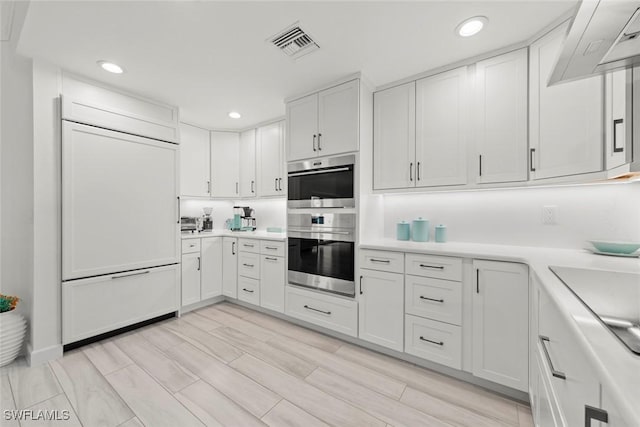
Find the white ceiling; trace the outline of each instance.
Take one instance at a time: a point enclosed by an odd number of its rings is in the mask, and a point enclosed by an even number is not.
[[[504,1],[392,1],[322,2],[294,1],[285,2],[131,1],[32,1],[20,38],[19,51],[26,55],[44,59],[73,72],[180,107],[182,120],[209,128],[240,129],[284,114],[284,98],[312,89],[360,70],[376,86],[525,40],[576,5],[576,0]],[[314,37],[322,49],[293,62],[265,40],[296,21]],[[485,15],[490,19],[486,30],[472,38],[462,38],[454,34],[455,25],[473,15]],[[97,67],[96,60],[111,60],[125,67],[126,74],[110,75]],[[232,120],[226,116],[231,109],[243,113],[242,119]]]

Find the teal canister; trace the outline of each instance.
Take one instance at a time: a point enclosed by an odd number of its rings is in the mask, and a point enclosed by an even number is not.
[[[447,242],[446,241],[446,233],[447,229],[445,225],[440,224],[435,227],[435,241],[441,243]]]
[[[425,242],[429,241],[429,220],[420,217],[415,220],[413,220],[411,229],[412,239],[414,241],[421,242]]]
[[[400,221],[402,222],[397,223],[397,240],[403,241],[407,241],[410,240],[410,225],[409,223],[405,221]]]

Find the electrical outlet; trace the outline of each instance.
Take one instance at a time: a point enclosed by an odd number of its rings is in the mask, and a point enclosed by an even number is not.
[[[542,211],[542,224],[547,225],[556,225],[557,223],[557,206],[550,205],[548,206],[543,206]]]

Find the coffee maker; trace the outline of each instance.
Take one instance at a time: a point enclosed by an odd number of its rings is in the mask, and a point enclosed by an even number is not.
[[[235,231],[254,231],[256,228],[255,210],[247,206],[234,206],[234,217],[232,222],[231,229]]]
[[[213,221],[211,217],[212,212],[213,208],[209,207],[204,207],[203,210],[202,227],[202,231],[211,231],[213,228]]]

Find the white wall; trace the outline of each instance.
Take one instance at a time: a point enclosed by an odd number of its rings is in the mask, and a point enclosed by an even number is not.
[[[1,145],[0,150],[0,190],[1,194],[0,215],[1,254],[0,269],[0,292],[4,294],[15,295],[21,298],[17,310],[26,317],[30,326],[32,318],[33,284],[33,169],[33,133],[31,60],[16,53],[16,42],[20,25],[27,7],[21,4],[15,6],[14,28],[9,40],[0,42],[0,130]],[[30,334],[27,338],[27,344],[33,338]]]
[[[580,249],[586,240],[593,239],[640,241],[640,182],[631,183],[599,184],[558,187],[449,192],[444,193],[384,195],[384,230],[371,230],[374,235],[395,239],[396,223],[402,220],[410,221],[420,216],[430,220],[432,235],[434,225],[441,223],[447,226],[449,241]],[[542,225],[542,208],[546,205],[557,206],[558,225]]]
[[[266,198],[264,199],[242,199],[234,201],[230,201],[191,199],[185,199],[181,200],[181,216],[192,216],[201,217],[203,214],[202,207],[212,207],[213,211],[212,215],[214,224],[214,229],[220,229],[224,228],[225,220],[233,217],[233,206],[249,206],[255,209],[258,230],[266,230],[267,227],[280,227],[285,228],[286,220],[286,198]]]

